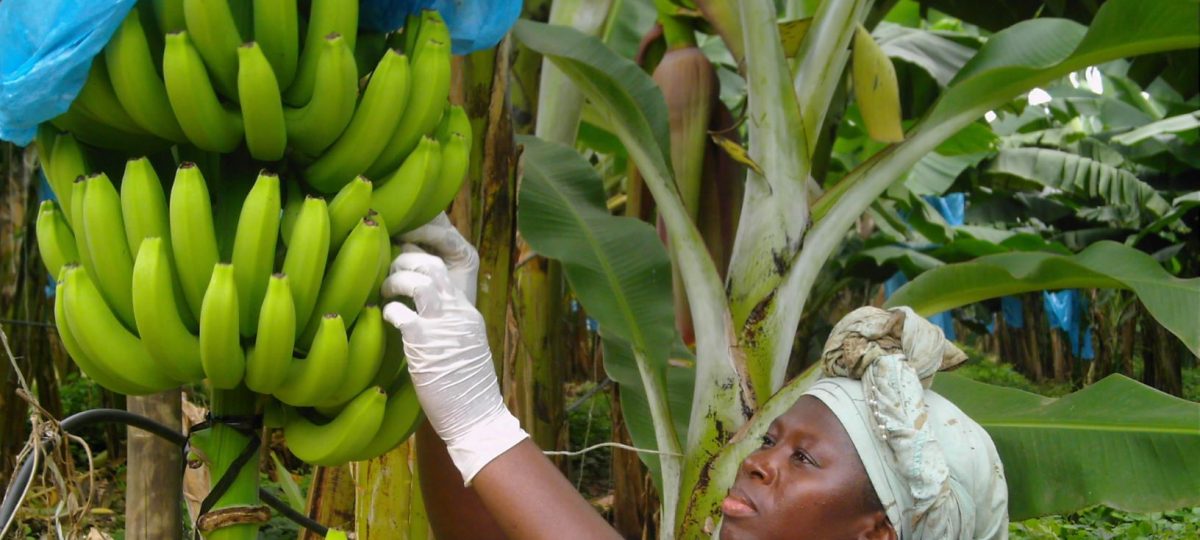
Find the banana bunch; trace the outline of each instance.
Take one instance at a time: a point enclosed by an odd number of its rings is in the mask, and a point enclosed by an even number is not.
[[[311,189],[330,196],[362,174],[382,187],[399,175],[405,185],[389,188],[412,200],[391,207],[438,208],[420,215],[434,215],[448,204],[448,186],[425,185],[465,169],[456,164],[441,172],[439,163],[469,155],[470,125],[447,104],[451,81],[450,31],[434,9],[412,16],[402,33],[385,36],[370,34],[358,39],[358,0],[312,0],[306,13],[296,0],[161,0],[138,3],[93,65],[82,92],[69,111],[51,123],[93,146],[139,156],[181,145],[221,154],[243,152],[258,161],[294,166]],[[415,216],[391,215],[380,209],[393,230],[422,224]],[[399,171],[417,150],[425,154],[422,165]]]
[[[222,161],[205,173],[197,163],[182,161],[166,185],[146,157],[127,160],[118,182],[92,168],[89,151],[70,133],[41,133],[42,163],[58,200],[42,203],[36,225],[37,243],[48,272],[56,276],[55,319],[67,351],[87,377],[118,393],[143,395],[204,381],[212,389],[246,388],[263,396],[295,455],[313,464],[328,465],[378,456],[405,440],[420,420],[420,409],[392,332],[386,332],[377,296],[392,257],[390,214],[402,226],[424,215],[425,208],[412,205],[424,197],[442,196],[440,147],[434,138],[423,138],[391,180],[378,190],[362,175],[340,188],[330,203],[265,169],[254,175]],[[221,197],[230,182],[250,186],[243,196]],[[232,228],[218,226],[222,215],[235,215]],[[391,197],[409,201],[384,209]],[[452,110],[445,123],[461,116],[461,110]]]

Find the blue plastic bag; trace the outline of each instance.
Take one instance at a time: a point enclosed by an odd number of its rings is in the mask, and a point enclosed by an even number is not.
[[[964,224],[965,212],[965,193],[949,193],[942,197],[939,197],[930,195],[924,196],[925,200],[934,207],[947,223],[949,226],[960,226]]]
[[[1069,289],[1060,291],[1043,291],[1044,306],[1051,329],[1060,329],[1067,333],[1072,355],[1085,360],[1090,360],[1094,358],[1094,351],[1091,346],[1091,327],[1083,327],[1085,314],[1087,310],[1087,299],[1075,289]]]
[[[1005,296],[1001,298],[1001,306],[1004,319],[1006,326],[1013,329],[1020,329],[1024,327],[1023,307],[1019,298],[1011,296]]]
[[[21,145],[28,145],[35,136],[37,125],[64,113],[84,85],[93,57],[101,51],[134,5],[135,0],[2,0],[0,4],[0,88],[0,138]]]
[[[951,311],[947,310],[927,317],[929,321],[943,330],[944,335],[947,339],[952,341],[956,340],[956,333],[953,323],[953,316]],[[899,271],[894,274],[884,283],[885,291],[885,297],[890,298],[898,289],[909,281],[906,275]]]
[[[367,29],[384,32],[400,28],[409,14],[422,9],[435,9],[439,11],[451,32],[453,53],[460,55],[495,46],[515,22],[522,10],[522,0],[360,0],[360,26]]]

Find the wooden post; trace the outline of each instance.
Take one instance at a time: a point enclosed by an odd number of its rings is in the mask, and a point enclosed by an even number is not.
[[[182,536],[180,499],[182,488],[182,454],[180,448],[169,442],[142,430],[130,428],[127,434],[128,465],[127,472],[125,538],[129,540],[178,540]],[[164,425],[175,427],[181,425],[181,397],[179,388],[148,396],[126,398],[128,412],[145,416]]]

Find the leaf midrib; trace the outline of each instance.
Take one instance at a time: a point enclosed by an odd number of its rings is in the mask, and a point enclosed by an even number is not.
[[[991,422],[984,420],[977,420],[985,429],[996,428],[1011,428],[1025,430],[1048,430],[1085,431],[1130,433],[1157,433],[1200,437],[1200,429],[1190,428],[1177,428],[1133,426],[1104,425],[1055,422],[1010,421],[1000,422]]]

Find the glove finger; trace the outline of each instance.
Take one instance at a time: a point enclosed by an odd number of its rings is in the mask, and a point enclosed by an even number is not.
[[[413,230],[404,233],[399,237],[402,241],[425,244],[435,248],[455,241],[452,237],[465,242],[443,211],[435,218]]]
[[[440,305],[441,299],[435,286],[433,279],[426,275],[409,271],[399,271],[393,273],[386,278],[381,287],[381,295],[385,298],[393,298],[399,296],[411,297],[414,301],[417,312],[423,314]]]
[[[405,243],[401,245],[400,253],[428,253],[421,248],[417,244]]]
[[[478,259],[478,255],[470,244],[451,223],[444,213],[422,226],[401,235],[403,241],[420,244],[428,247],[430,252],[443,258],[452,266],[457,266],[463,264],[470,264]]]
[[[407,271],[419,273],[428,276],[440,290],[449,292],[452,287],[448,269],[445,262],[439,257],[426,253],[411,252],[400,254],[392,263],[393,272],[402,271]]]
[[[404,333],[410,329],[412,324],[419,320],[419,315],[403,303],[397,302],[389,302],[384,306],[382,314],[384,320]]]

